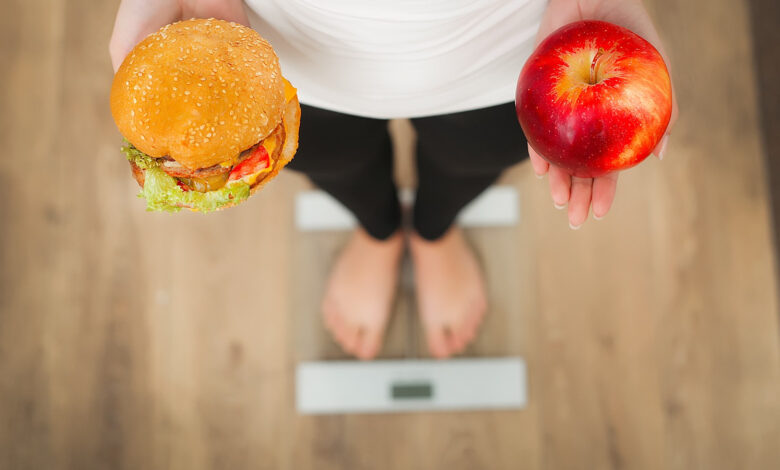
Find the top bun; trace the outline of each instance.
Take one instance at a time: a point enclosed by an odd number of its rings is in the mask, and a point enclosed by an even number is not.
[[[232,161],[243,151],[265,138],[280,124],[285,105],[284,86],[278,59],[269,43],[253,30],[238,24],[214,19],[192,19],[171,24],[148,36],[130,52],[115,75],[110,96],[112,114],[121,134],[139,150],[153,157],[169,156],[187,168],[198,169]]]

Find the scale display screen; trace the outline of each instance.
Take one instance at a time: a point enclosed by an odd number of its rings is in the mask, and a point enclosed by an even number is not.
[[[431,383],[425,383],[420,382],[416,383],[396,383],[391,385],[391,394],[392,398],[397,400],[412,399],[429,399],[433,398],[433,387]]]

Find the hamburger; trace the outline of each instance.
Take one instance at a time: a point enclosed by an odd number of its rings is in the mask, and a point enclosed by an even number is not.
[[[227,208],[245,200],[275,176],[293,157],[297,148],[300,108],[295,89],[282,76],[278,59],[270,44],[255,31],[239,24],[213,19],[192,19],[168,25],[145,38],[126,57],[114,77],[110,98],[111,113],[126,142],[122,150],[129,161],[133,176],[142,188],[140,196],[146,199],[148,210],[176,212],[183,208],[205,212]]]

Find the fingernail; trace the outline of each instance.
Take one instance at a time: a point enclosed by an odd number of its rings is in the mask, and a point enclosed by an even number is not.
[[[658,154],[658,158],[659,160],[663,160],[666,150],[669,138],[669,136],[665,135],[662,140],[661,143]]]
[[[566,206],[566,204],[559,204],[555,202],[554,203],[554,207],[559,210],[561,210],[565,208]]]
[[[534,176],[538,179],[543,179],[544,175],[545,174],[540,174],[534,173]]]
[[[579,230],[582,225],[582,224],[574,226],[570,221],[569,223],[569,227],[573,230]]]
[[[606,216],[597,216],[594,212],[593,217],[593,219],[598,221],[603,219]]]

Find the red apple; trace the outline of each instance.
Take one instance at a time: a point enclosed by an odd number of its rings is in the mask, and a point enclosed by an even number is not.
[[[672,109],[672,90],[668,70],[659,52],[648,42],[628,29],[602,21],[578,21],[558,29],[543,41],[529,58],[520,75],[516,92],[516,111],[521,126],[532,148],[549,162],[578,177],[594,177],[636,165],[649,155],[663,136],[670,120]]]

